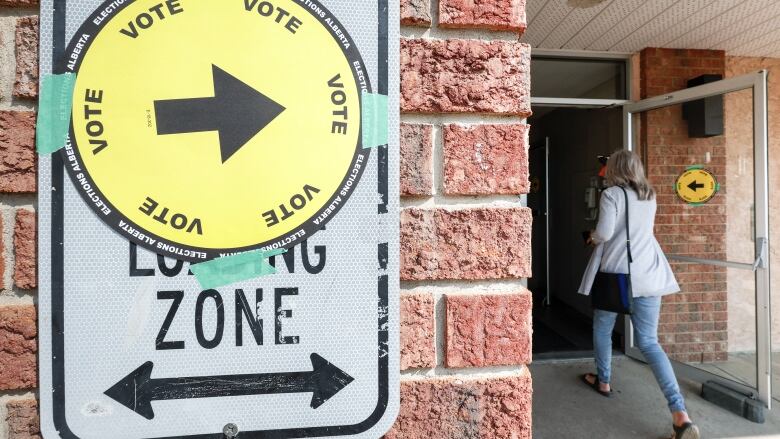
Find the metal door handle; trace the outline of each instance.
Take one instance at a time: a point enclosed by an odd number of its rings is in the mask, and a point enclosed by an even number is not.
[[[733,268],[744,269],[755,272],[759,268],[767,268],[768,240],[765,238],[757,238],[756,258],[753,263],[745,263],[717,260],[704,259],[678,255],[668,255],[669,259],[684,262]]]
[[[759,268],[767,268],[767,263],[766,263],[768,248],[768,240],[765,238],[757,238],[756,259],[753,264],[753,271],[755,271]]]

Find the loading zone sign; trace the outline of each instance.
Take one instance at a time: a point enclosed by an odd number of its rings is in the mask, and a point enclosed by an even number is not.
[[[41,8],[41,76],[68,74],[74,79],[70,126],[60,151],[39,158],[39,290],[41,421],[44,438],[217,438],[380,437],[391,427],[398,409],[398,113],[387,109],[398,109],[398,11],[385,0],[358,2],[343,0],[43,0]],[[271,271],[250,279],[206,285],[194,265],[250,253],[267,255]]]

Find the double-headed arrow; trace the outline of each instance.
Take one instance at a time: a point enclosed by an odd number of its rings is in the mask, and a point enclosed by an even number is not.
[[[203,97],[154,101],[157,130],[158,135],[214,131],[218,130],[222,162],[224,163],[253,137],[284,111],[284,107],[240,80],[216,66],[212,64],[214,97]]]
[[[352,377],[320,356],[313,353],[311,359],[313,370],[305,372],[190,377],[151,379],[153,363],[147,362],[124,378],[105,392],[108,396],[147,419],[154,419],[154,413],[151,405],[151,401],[270,394],[302,393],[313,392],[310,407],[316,409],[353,381]]]
[[[687,187],[695,192],[700,188],[704,188],[705,186],[704,184],[698,183],[695,179],[694,181],[687,185]]]

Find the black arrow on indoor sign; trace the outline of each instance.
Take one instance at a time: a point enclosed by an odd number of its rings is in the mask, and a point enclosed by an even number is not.
[[[706,186],[703,184],[699,183],[695,180],[688,185],[687,186],[688,188],[694,191],[696,191],[700,188],[704,188]]]
[[[313,393],[310,405],[315,410],[353,381],[352,377],[320,356],[313,353],[311,359],[313,371],[304,372],[190,377],[152,379],[153,362],[147,362],[124,378],[105,392],[108,396],[147,419],[154,419],[154,413],[151,405],[151,401],[203,398],[270,394],[304,393],[309,392]]]
[[[214,97],[203,97],[154,101],[157,130],[158,135],[214,131],[218,131],[220,143],[222,163],[226,162],[231,157],[244,145],[284,111],[284,107],[240,80],[216,66],[212,64],[214,92]]]

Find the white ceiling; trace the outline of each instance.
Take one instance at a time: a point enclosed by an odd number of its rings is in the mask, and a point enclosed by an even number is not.
[[[527,17],[528,27],[522,39],[534,48],[631,52],[635,52],[647,47],[710,49],[723,49],[730,55],[780,57],[780,0],[527,0]]]

